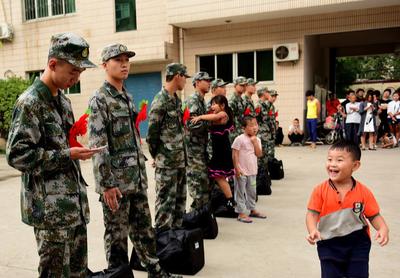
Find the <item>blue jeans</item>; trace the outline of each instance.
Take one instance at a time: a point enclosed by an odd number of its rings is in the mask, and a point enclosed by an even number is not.
[[[311,141],[315,143],[317,140],[317,119],[307,119],[307,127]]]

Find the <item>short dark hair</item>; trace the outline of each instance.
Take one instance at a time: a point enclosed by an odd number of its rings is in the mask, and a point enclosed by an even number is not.
[[[299,119],[298,118],[294,118],[295,121],[299,121]]]
[[[243,128],[247,127],[248,123],[254,119],[256,119],[256,118],[250,115],[245,115],[247,116],[244,116],[241,122],[241,124]]]
[[[352,89],[350,89],[345,92],[346,95],[351,95],[349,94],[354,93],[356,92]]]
[[[346,140],[342,140],[333,144],[329,149],[330,150],[340,150],[345,151],[350,153],[353,158],[353,160],[357,161],[361,160],[361,150],[358,144],[355,144],[354,142]]]
[[[173,79],[175,75],[167,75],[166,78],[166,82],[171,82]]]
[[[310,96],[314,96],[315,94],[313,90],[307,90],[306,93],[306,97]]]

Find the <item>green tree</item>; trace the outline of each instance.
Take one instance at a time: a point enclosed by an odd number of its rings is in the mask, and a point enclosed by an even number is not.
[[[400,79],[400,58],[393,54],[383,54],[385,55],[365,56],[341,57],[336,60],[336,91],[338,95],[342,97],[344,95],[344,91],[358,79],[369,80],[396,80]]]
[[[0,138],[7,138],[8,133],[10,126],[12,114],[13,107],[15,102],[20,94],[28,88],[31,83],[30,80],[26,80],[18,77],[15,77],[3,80],[0,80]]]

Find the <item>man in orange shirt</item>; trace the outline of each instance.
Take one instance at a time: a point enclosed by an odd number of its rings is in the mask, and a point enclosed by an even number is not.
[[[326,278],[351,277],[368,277],[368,263],[371,244],[368,221],[377,231],[375,238],[382,247],[389,242],[389,231],[384,219],[380,214],[379,207],[371,191],[365,186],[352,177],[352,173],[360,167],[361,150],[357,144],[341,141],[329,148],[326,168],[329,178],[314,189],[308,204],[308,211],[306,217],[306,224],[308,231],[307,241],[311,244],[316,244],[321,265],[321,277]]]

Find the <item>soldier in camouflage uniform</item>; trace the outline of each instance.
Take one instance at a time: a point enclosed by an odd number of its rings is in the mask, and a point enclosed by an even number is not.
[[[249,78],[248,77],[247,82],[246,90],[242,97],[243,99],[245,108],[244,109],[245,112],[244,112],[246,115],[246,110],[250,111],[249,112],[248,116],[256,117],[255,107],[252,97],[256,91],[256,84],[259,82],[256,82],[253,78]]]
[[[38,270],[40,277],[86,277],[87,267],[87,233],[86,226],[89,221],[89,209],[86,189],[87,185],[82,176],[78,159],[86,160],[93,155],[93,151],[84,147],[70,147],[68,138],[70,129],[74,122],[74,118],[70,101],[61,91],[75,84],[79,79],[80,74],[86,68],[96,67],[93,63],[88,60],[89,50],[89,45],[83,38],[71,33],[63,33],[52,36],[47,65],[41,78],[36,80],[18,99],[14,107],[11,126],[6,149],[7,160],[10,165],[22,172],[21,207],[22,221],[28,225],[33,226],[40,258]]]
[[[153,100],[149,114],[149,123],[147,141],[151,156],[155,159],[156,201],[155,207],[156,211],[155,219],[156,227],[158,231],[181,227],[186,201],[186,163],[184,137],[184,130],[182,120],[183,113],[181,101],[175,92],[184,88],[186,80],[189,76],[184,65],[177,63],[172,63],[167,65],[166,70],[166,84]]]
[[[267,95],[267,103],[266,101],[268,111],[267,124],[270,134],[269,139],[267,145],[266,153],[267,155],[269,160],[271,160],[276,157],[275,156],[275,149],[276,127],[276,114],[274,103],[275,102],[278,95],[278,93],[274,90],[270,90],[268,94]]]
[[[223,79],[216,79],[211,82],[211,94],[212,94],[210,99],[207,103],[207,111],[209,111],[211,107],[211,99],[216,96],[218,95],[222,95],[226,97],[226,86],[228,83],[229,82],[224,82]]]
[[[270,140],[271,134],[270,128],[268,124],[269,117],[268,114],[269,111],[267,106],[268,90],[266,87],[264,87],[257,90],[258,98],[256,109],[260,111],[257,116],[257,121],[259,126],[258,137],[260,138],[262,146],[263,154],[262,156],[258,158],[258,169],[256,183],[257,181],[257,186],[263,186],[267,185],[270,190],[270,179],[268,176],[268,156],[266,151],[268,148],[268,144]]]
[[[232,109],[233,117],[234,130],[230,133],[230,140],[232,144],[234,140],[238,135],[242,134],[242,127],[241,123],[244,116],[245,106],[244,102],[242,98],[242,94],[244,93],[246,88],[247,82],[246,78],[242,76],[239,76],[233,80],[234,88],[235,90],[232,97],[230,98],[229,103],[229,107]]]
[[[134,105],[134,101],[122,83],[128,78],[129,68],[129,59],[135,55],[134,51],[129,51],[125,45],[117,43],[106,46],[101,53],[104,68],[106,72],[106,80],[89,101],[89,107],[91,111],[89,118],[89,144],[93,147],[108,146],[107,150],[98,153],[93,156],[93,168],[96,185],[96,192],[100,194],[100,199],[103,209],[103,216],[105,229],[104,238],[105,253],[109,268],[114,268],[129,263],[128,256],[128,246],[127,237],[129,236],[140,259],[149,273],[149,277],[171,277],[161,269],[156,254],[155,232],[152,226],[147,194],[147,178],[145,164],[145,158],[142,151],[139,133],[135,126],[135,120],[138,114]]]
[[[186,129],[185,141],[187,149],[187,159],[188,165],[186,173],[187,184],[189,193],[193,200],[191,205],[191,209],[199,209],[209,203],[210,191],[208,178],[207,157],[208,127],[207,121],[200,121],[195,124],[187,120]],[[197,72],[193,78],[193,85],[196,91],[185,102],[186,109],[189,109],[191,117],[199,116],[207,113],[204,97],[210,88],[210,82],[212,79],[207,72]]]

